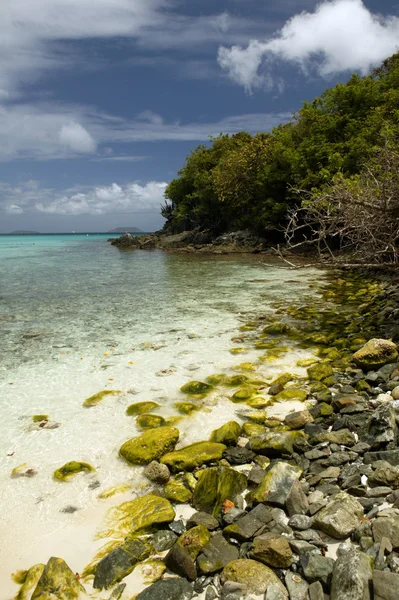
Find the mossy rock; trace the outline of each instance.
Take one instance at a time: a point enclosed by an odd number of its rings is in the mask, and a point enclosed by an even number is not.
[[[361,380],[357,382],[356,386],[356,390],[360,392],[364,391],[368,392],[371,390],[371,386],[370,385],[367,381],[363,380]]]
[[[247,400],[252,397],[255,393],[255,389],[248,385],[247,385],[240,387],[230,398],[231,402],[238,403],[243,402]]]
[[[220,460],[226,448],[224,444],[202,441],[182,448],[176,451],[167,453],[161,458],[160,462],[167,465],[174,471],[190,471],[204,463]]]
[[[318,360],[314,358],[308,358],[306,359],[302,359],[297,361],[296,365],[299,367],[309,367],[318,362]]]
[[[142,414],[151,412],[156,409],[159,408],[159,404],[151,401],[141,402],[130,405],[126,410],[126,414],[129,416],[134,416]]]
[[[184,385],[180,388],[181,392],[182,392],[188,395],[197,396],[203,396],[208,394],[215,388],[209,384],[204,382],[194,381],[190,381]]]
[[[317,406],[317,409],[321,417],[326,417],[331,415],[335,412],[332,406],[324,402],[320,402]]]
[[[171,426],[173,427],[178,424],[183,420],[183,417],[181,416],[171,416],[166,419],[165,420],[165,426]]]
[[[310,381],[323,381],[330,377],[334,374],[333,368],[329,364],[325,363],[319,363],[312,366],[307,369],[307,373]]]
[[[239,559],[230,562],[224,569],[221,576],[222,582],[230,581],[245,585],[249,594],[253,594],[263,596],[268,588],[272,585],[274,586],[281,599],[288,599],[288,593],[286,589],[272,569],[261,563],[254,560],[246,559]]]
[[[249,352],[249,348],[245,347],[235,347],[237,348],[232,348],[230,351],[231,354],[235,355],[244,354]]]
[[[298,466],[294,466],[282,461],[278,461],[266,471],[260,483],[255,490],[250,493],[248,499],[252,502],[268,502],[279,506],[284,507],[293,485],[300,478],[303,473],[302,469]],[[234,523],[228,531],[228,533],[234,530]]]
[[[199,525],[190,529],[184,533],[180,536],[176,543],[187,551],[190,556],[192,560],[195,560],[203,548],[207,545],[211,538],[210,534],[207,528],[203,525]]]
[[[155,550],[148,540],[137,538],[127,538],[125,542],[119,545],[101,559],[95,567],[93,586],[96,589],[108,589],[112,587],[131,573],[139,562],[149,557]]]
[[[165,454],[173,450],[179,438],[179,432],[177,428],[165,426],[155,429],[148,430],[140,436],[127,441],[121,447],[119,453],[122,457],[130,463],[136,465],[142,465],[149,464],[151,461],[160,459]]]
[[[273,405],[274,401],[274,400],[264,398],[263,396],[254,396],[245,403],[252,408],[259,409],[267,407]]]
[[[32,417],[32,421],[35,423],[36,423],[49,420],[49,415],[41,414],[37,415],[33,415]]]
[[[236,497],[246,489],[247,485],[247,479],[244,474],[227,467],[215,467],[204,470],[199,479],[193,495],[193,504],[196,509],[202,511],[209,513],[216,517],[220,514],[223,501],[228,500],[235,502]]]
[[[39,581],[45,568],[45,564],[37,564],[30,568],[26,573],[25,578],[15,600],[31,600],[32,593],[36,588]],[[16,583],[20,583],[17,580]]]
[[[295,377],[294,375],[290,373],[283,373],[276,378],[272,381],[271,385],[279,385],[277,384],[283,385],[283,386],[292,381],[296,378]]]
[[[98,534],[100,538],[111,537],[117,539],[125,539],[126,536],[135,534],[139,532],[146,532],[153,526],[172,522],[175,517],[175,511],[169,501],[165,498],[153,494],[149,494],[109,509],[106,516],[106,524],[107,528]]]
[[[266,432],[266,429],[263,425],[250,422],[247,422],[243,424],[242,428],[242,432],[245,436],[250,437],[256,436]]]
[[[260,410],[254,410],[250,411],[241,411],[236,413],[241,417],[239,418],[245,419],[257,424],[264,424],[266,418],[266,414],[264,411]]]
[[[212,386],[216,386],[224,383],[225,380],[227,376],[224,374],[216,374],[214,375],[208,376],[205,381]]]
[[[54,472],[54,478],[61,481],[68,481],[79,473],[84,472],[92,472],[96,470],[88,463],[75,461],[70,461],[55,471]]]
[[[301,389],[289,388],[284,390],[275,396],[274,395],[274,400],[278,402],[288,401],[293,400],[304,402],[308,397],[308,393]]]
[[[139,429],[143,431],[160,427],[165,426],[165,420],[163,417],[156,415],[145,413],[141,413],[143,414],[138,415],[136,419],[136,424]]]
[[[282,335],[291,333],[292,329],[292,327],[287,324],[279,322],[278,322],[270,324],[263,329],[263,334],[270,335]]]
[[[398,358],[398,348],[396,344],[389,340],[381,339],[371,339],[359,350],[353,355],[353,359],[357,366],[358,366],[365,371],[376,370],[387,364],[395,362]]]
[[[241,433],[241,427],[238,423],[234,421],[230,421],[219,428],[213,431],[210,437],[209,441],[212,442],[221,443],[227,445],[227,446],[236,445],[239,437]]]
[[[271,458],[279,457],[285,454],[292,454],[294,451],[294,444],[300,440],[306,441],[308,436],[301,431],[290,431],[274,432],[274,431],[250,439],[250,449],[258,454],[262,454]]]
[[[125,493],[133,488],[132,487],[132,486],[128,484],[121,484],[121,485],[108,488],[99,494],[98,497],[100,499],[107,499],[116,495]]]
[[[310,387],[310,392],[313,393],[317,393],[325,391],[329,391],[326,385],[320,381],[312,382],[312,383]]]
[[[43,571],[36,588],[31,597],[31,600],[51,600],[55,597],[59,600],[79,600],[84,593],[85,595],[85,590],[72,571],[68,566],[63,559],[52,557],[49,560]]]
[[[320,349],[318,353],[320,357],[327,359],[325,360],[334,361],[340,359],[341,357],[342,352],[341,352],[336,348],[322,348],[324,349]]]
[[[184,484],[180,482],[175,480],[170,480],[165,486],[163,490],[164,497],[173,502],[180,503],[185,503],[190,502],[192,498],[192,494],[191,490],[187,488]]]
[[[95,406],[101,402],[105,397],[109,396],[113,396],[122,394],[122,391],[118,390],[104,390],[102,391],[97,393],[86,399],[83,403],[83,407],[88,408]]]
[[[235,376],[226,377],[223,383],[223,385],[227,386],[228,387],[237,387],[247,383],[249,381],[249,377],[245,375],[233,375]]]
[[[256,371],[256,367],[254,363],[250,362],[243,362],[245,363],[241,363],[233,368],[234,370],[239,371],[249,371],[251,372]]]
[[[186,402],[177,402],[173,405],[179,413],[185,415],[189,415],[196,411],[200,409],[200,406],[197,405],[192,403]]]

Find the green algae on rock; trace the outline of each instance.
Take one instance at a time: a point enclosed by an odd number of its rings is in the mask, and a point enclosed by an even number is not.
[[[161,427],[165,425],[165,419],[159,415],[155,415],[147,413],[143,413],[138,415],[136,419],[136,424],[138,428],[143,431],[147,430]]]
[[[241,387],[230,397],[231,402],[238,403],[243,402],[249,399],[255,394],[256,390],[252,387],[249,385],[245,385]]]
[[[119,454],[130,463],[136,465],[143,465],[148,464],[154,460],[158,460],[163,455],[173,450],[179,438],[179,432],[178,428],[165,426],[155,429],[151,429],[147,431],[140,436],[127,441],[120,447]]]
[[[79,582],[72,571],[62,558],[51,557],[44,569],[30,600],[53,600],[56,594],[57,600],[79,600],[82,594],[86,593],[84,588]]]
[[[217,443],[202,441],[204,442],[198,442],[175,451],[167,453],[161,458],[160,462],[168,466],[175,471],[190,471],[204,463],[220,460],[222,457],[223,453],[226,449],[226,445]]]
[[[199,525],[192,528],[182,534],[179,538],[176,543],[181,547],[185,549],[194,561],[204,547],[209,542],[211,537],[209,532],[207,528],[203,525]]]
[[[354,362],[361,368],[366,371],[377,370],[387,364],[395,362],[398,357],[398,348],[396,344],[389,340],[379,339],[371,339],[359,350],[353,355]]]
[[[118,395],[122,394],[122,391],[118,390],[104,390],[102,391],[97,393],[86,399],[83,403],[83,407],[88,408],[95,406],[101,402],[105,397],[113,395]]]
[[[238,423],[234,421],[230,421],[219,428],[213,431],[210,437],[209,441],[224,444],[228,446],[236,444],[241,433],[241,427]]]
[[[261,424],[259,424],[251,422],[247,422],[243,424],[242,429],[243,434],[249,437],[260,435],[264,433],[266,433],[266,427]]]
[[[256,561],[248,559],[239,559],[230,562],[223,570],[221,577],[223,582],[230,581],[243,584],[247,586],[248,593],[258,595],[264,594],[269,586],[273,584],[278,588],[281,598],[288,599],[288,594],[286,589],[275,574],[272,569]]]
[[[208,394],[215,388],[210,384],[203,382],[195,381],[191,381],[181,386],[180,391],[186,394],[194,396],[203,396]]]
[[[139,415],[143,413],[148,413],[154,410],[159,407],[159,404],[151,401],[144,401],[146,402],[141,402],[130,405],[126,410],[126,414],[129,416],[134,416]]]
[[[88,463],[75,461],[70,461],[63,466],[58,469],[54,472],[54,478],[61,481],[67,481],[76,475],[81,472],[92,472],[96,470]]]
[[[274,396],[274,400],[280,402],[292,400],[297,400],[302,402],[306,400],[309,394],[304,390],[296,388],[288,388]]]
[[[215,374],[207,377],[205,381],[212,386],[216,386],[222,384],[225,380],[227,376],[224,374]]]
[[[262,502],[269,502],[284,507],[292,487],[296,480],[300,478],[303,472],[301,468],[297,466],[293,466],[285,462],[279,461],[274,464],[265,474],[261,482],[255,490],[249,494],[251,501]]]
[[[34,415],[32,416],[32,420],[35,424],[36,423],[44,421],[48,421],[49,420],[49,416],[44,414],[40,414],[38,415]]]
[[[117,539],[123,539],[128,535],[132,535],[140,531],[144,531],[153,526],[173,521],[175,517],[175,512],[170,502],[165,498],[153,494],[149,494],[133,500],[126,502],[118,506],[109,509],[106,516],[106,523],[108,528],[99,534],[99,538],[111,537]]]
[[[249,446],[251,450],[259,454],[263,454],[271,458],[279,457],[283,454],[292,454],[294,451],[294,444],[299,440],[304,441],[308,438],[305,433],[301,431],[284,431],[278,433],[274,432],[262,434],[250,439]]]
[[[187,415],[189,415],[198,410],[201,408],[199,405],[187,402],[175,402],[174,406],[180,414]]]
[[[317,363],[307,369],[308,376],[311,381],[322,381],[330,377],[334,374],[333,368],[329,364],[325,363]]]
[[[198,480],[193,497],[193,504],[196,509],[212,514],[215,517],[219,515],[222,507],[222,503],[226,500],[235,501],[236,497],[246,489],[247,485],[247,479],[244,474],[227,467],[212,467],[204,470]]]
[[[138,562],[147,559],[154,551],[154,547],[146,540],[137,538],[128,539],[122,544],[114,549],[102,559],[100,560],[95,569],[95,575],[93,585],[94,589],[108,589],[120,581],[132,572]]]
[[[32,592],[35,590],[45,568],[45,564],[38,564],[31,567],[27,572],[24,580],[15,600],[31,600],[32,596]]]
[[[99,494],[98,497],[100,499],[107,499],[114,496],[118,494],[122,494],[132,489],[132,486],[128,484],[121,484],[121,485],[108,488]]]
[[[164,497],[173,502],[178,503],[186,503],[191,501],[192,497],[192,491],[186,487],[183,483],[175,480],[171,480],[164,486],[163,493]]]

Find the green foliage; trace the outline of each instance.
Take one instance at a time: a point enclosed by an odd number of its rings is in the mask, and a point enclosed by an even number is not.
[[[365,77],[354,74],[346,84],[340,84],[327,90],[311,102],[305,102],[291,122],[277,127],[270,133],[259,133],[254,136],[244,132],[211,138],[211,145],[201,145],[192,151],[178,175],[167,187],[165,195],[167,200],[161,209],[169,230],[176,232],[193,228],[209,229],[216,233],[234,229],[247,228],[263,233],[284,223],[287,210],[300,202],[296,190],[314,191],[321,190],[338,174],[350,177],[360,173],[387,135],[396,143],[399,132],[399,53],[386,60],[380,68]]]

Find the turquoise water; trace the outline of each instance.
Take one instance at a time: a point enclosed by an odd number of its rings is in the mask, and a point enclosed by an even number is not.
[[[47,560],[52,555],[64,557],[74,571],[81,572],[102,542],[94,540],[107,508],[135,496],[144,484],[141,468],[131,468],[117,457],[120,444],[138,434],[133,418],[126,417],[126,406],[144,400],[154,400],[160,404],[159,414],[165,417],[176,415],[175,402],[185,399],[179,388],[186,382],[220,372],[228,372],[241,361],[256,361],[260,353],[251,347],[243,357],[230,354],[242,324],[256,314],[272,312],[274,301],[304,298],[313,293],[308,286],[322,275],[316,271],[289,271],[258,256],[213,256],[173,254],[155,250],[122,252],[107,243],[108,235],[0,236],[0,396],[2,411],[0,426],[0,600],[10,600],[18,589],[10,580],[10,573]],[[214,395],[209,398],[206,409],[179,423],[182,444],[207,439],[213,429],[235,416],[236,407],[226,397]],[[89,461],[96,469],[95,473],[79,477],[67,484],[56,482],[52,476],[54,470],[70,460]],[[293,349],[274,364],[259,365],[265,379],[288,369],[301,372],[295,365],[298,359],[310,356],[304,350]],[[84,399],[102,390],[117,390],[118,394],[109,397],[93,409],[82,408]],[[124,495],[104,500],[98,496],[107,488],[124,483],[133,486]],[[10,478],[11,470],[24,464],[38,472],[33,478]],[[31,422],[34,414],[47,414],[54,429],[40,429]],[[127,588],[126,598],[130,598],[135,590]],[[72,514],[64,510],[71,505],[76,511]]]

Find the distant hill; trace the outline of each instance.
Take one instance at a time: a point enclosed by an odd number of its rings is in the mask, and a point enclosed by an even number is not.
[[[139,229],[135,227],[120,227],[109,231],[106,233],[127,233],[125,232],[132,233],[142,233],[142,230]]]
[[[10,235],[37,235],[40,233],[36,231],[22,230],[11,231]]]

